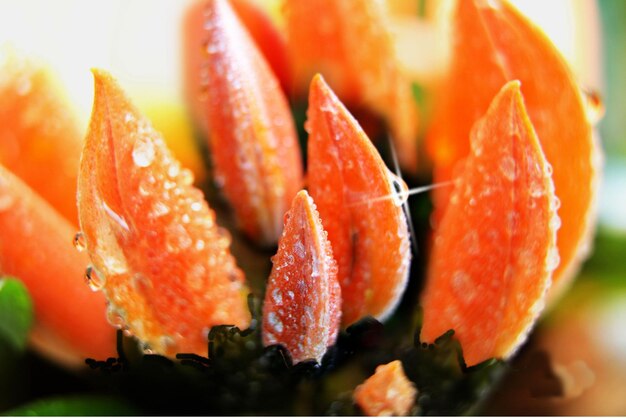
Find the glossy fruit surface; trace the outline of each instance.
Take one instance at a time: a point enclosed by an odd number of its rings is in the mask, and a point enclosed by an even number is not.
[[[341,310],[341,291],[337,278],[337,266],[328,240],[313,201],[305,191],[301,191],[295,196],[291,208],[285,216],[285,228],[279,244],[278,252],[272,260],[273,266],[267,287],[263,311],[263,341],[265,345],[282,344],[289,350],[294,364],[309,359],[314,359],[320,363],[327,349],[335,343],[339,329]]]
[[[547,159],[552,166],[556,194],[561,203],[559,214],[563,224],[558,233],[558,243],[561,262],[554,276],[554,292],[558,292],[571,280],[587,251],[594,224],[594,204],[597,194],[598,150],[592,139],[591,126],[586,114],[580,89],[564,61],[550,41],[506,1],[485,1],[456,1],[453,20],[453,49],[449,73],[444,80],[428,141],[431,156],[435,163],[434,182],[441,182],[453,178],[455,164],[469,153],[470,144],[467,138],[473,124],[487,109],[492,98],[506,81],[519,79],[527,110]],[[443,216],[449,195],[449,190],[441,189],[435,193],[436,212],[435,220]]]
[[[506,358],[523,342],[545,303],[545,295],[551,283],[552,273],[559,261],[556,243],[556,232],[560,224],[556,211],[554,188],[549,167],[525,109],[518,82],[513,81],[504,86],[494,100],[487,113],[473,128],[471,138],[471,152],[461,169],[445,213],[435,234],[426,286],[422,296],[424,316],[420,339],[430,343],[452,328],[462,347],[466,365],[471,366],[493,357]]]
[[[407,221],[402,209],[403,198],[397,195],[396,186],[402,188],[405,184],[387,169],[378,153],[358,124],[331,90],[319,74],[311,82],[307,127],[309,133],[308,146],[308,176],[309,190],[316,203],[338,264],[338,274],[343,296],[343,324],[348,325],[367,315],[383,319],[389,316],[399,302],[407,282],[411,257]]]
[[[214,213],[208,206],[201,192],[192,186],[193,176],[173,158],[159,135],[129,101],[112,77],[96,69],[94,107],[80,167],[78,200],[81,226],[93,266],[91,273],[93,286],[103,290],[109,302],[109,319],[113,324],[127,329],[158,353],[172,355],[177,352],[190,352],[206,355],[207,345],[206,334],[211,326],[225,324],[246,328],[251,320],[246,303],[247,291],[242,274],[229,251],[230,239],[229,234],[216,225]]]

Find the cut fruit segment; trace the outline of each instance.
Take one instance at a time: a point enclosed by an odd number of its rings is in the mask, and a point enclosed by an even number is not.
[[[403,182],[388,170],[378,153],[358,124],[330,89],[321,76],[317,74],[311,83],[307,127],[309,133],[308,146],[309,165],[308,170],[309,191],[316,202],[338,264],[338,274],[343,296],[343,323],[348,326],[368,314],[382,320],[389,316],[399,302],[407,283],[411,257],[407,221],[402,208],[403,199],[397,194],[395,187],[406,187]]]
[[[433,126],[428,138],[429,152],[435,163],[435,183],[450,179],[457,162],[469,153],[468,135],[473,124],[486,110],[492,98],[507,80],[520,79],[529,116],[536,130],[547,160],[552,164],[556,194],[562,203],[559,212],[563,225],[557,234],[561,262],[553,278],[555,285],[551,293],[559,293],[574,275],[587,252],[594,224],[594,203],[596,199],[599,164],[599,149],[594,142],[579,87],[556,49],[542,33],[507,2],[498,0],[488,1],[456,1],[453,21],[454,47],[450,69],[439,96],[441,100],[436,107]],[[450,192],[441,188],[434,194],[436,206],[435,221],[443,216]]]
[[[389,125],[402,167],[413,173],[417,168],[417,114],[416,105],[412,95],[411,84],[401,68],[397,58],[385,11],[380,2],[369,0],[340,1],[332,0],[290,0],[285,2],[285,10],[287,29],[287,39],[296,93],[304,94],[312,77],[318,72],[322,74],[343,102],[351,106],[364,106],[383,116]]]
[[[205,69],[203,73],[207,97],[206,112],[210,128],[210,144],[218,181],[223,187],[223,191],[234,209],[238,220],[245,233],[254,240],[265,245],[274,245],[281,234],[283,216],[295,195],[302,185],[302,163],[295,128],[286,99],[268,65],[226,0],[212,0],[207,2],[205,24],[207,41],[204,46],[206,53]]]
[[[27,60],[8,48],[1,48],[0,56],[0,163],[13,172],[52,205],[63,216],[75,225],[78,221],[75,198],[76,194],[76,183],[82,140],[77,118],[50,70],[41,64]]]
[[[543,307],[547,290],[551,282],[551,274],[559,260],[556,245],[556,232],[560,224],[550,169],[526,112],[517,80],[504,86],[494,100],[487,113],[472,129],[470,154],[462,167],[445,214],[435,235],[426,286],[421,300],[424,312],[421,341],[431,342],[452,328],[462,347],[466,365],[471,366],[493,357],[508,357],[522,343]]]
[[[367,416],[404,416],[408,415],[415,404],[415,400],[417,395],[417,391],[411,381],[408,380],[402,368],[402,364],[398,359],[390,363],[378,366],[373,375],[355,389],[353,397],[355,402]]]
[[[93,266],[91,276],[109,299],[109,320],[115,325],[126,328],[156,352],[170,356],[179,351],[207,355],[206,331],[214,325],[227,324],[246,329],[251,319],[246,302],[247,291],[242,274],[229,251],[230,238],[227,232],[216,225],[214,213],[208,206],[201,192],[192,186],[193,176],[173,158],[159,135],[129,101],[115,81],[106,72],[94,70],[95,90],[94,107],[80,167],[78,203],[81,227]]]
[[[313,359],[320,363],[327,349],[335,343],[339,329],[341,310],[341,291],[337,278],[337,268],[333,253],[312,198],[303,190],[295,196],[291,208],[285,216],[285,227],[279,243],[278,252],[272,260],[273,266],[268,283],[263,310],[263,345],[281,344],[289,350],[294,364],[309,359]]]
[[[73,249],[71,239],[77,229],[12,173],[0,165],[0,275],[16,276],[27,286],[34,303],[36,322],[31,337],[31,342],[41,352],[59,362],[72,367],[83,365],[85,357],[106,358],[115,355],[115,333],[106,320],[105,311],[106,301],[102,294],[92,293],[84,283],[83,276],[89,258]]]

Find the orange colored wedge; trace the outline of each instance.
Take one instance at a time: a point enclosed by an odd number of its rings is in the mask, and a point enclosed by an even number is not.
[[[417,167],[417,114],[409,80],[404,74],[395,55],[394,44],[390,34],[384,10],[378,1],[368,0],[337,1],[333,0],[290,0],[285,2],[288,45],[296,92],[304,93],[315,73],[321,73],[342,101],[349,106],[364,106],[383,116],[389,125],[402,167],[411,172],[415,172]]]
[[[435,115],[435,121],[427,143],[435,165],[435,181],[439,182],[451,179],[455,164],[469,153],[468,134],[472,125],[486,110],[492,98],[506,81],[519,78],[530,118],[536,130],[547,159],[553,168],[556,193],[561,202],[559,213],[563,225],[557,234],[561,262],[554,276],[555,288],[552,292],[557,293],[566,285],[577,270],[586,251],[594,223],[593,205],[597,194],[596,179],[598,151],[592,139],[590,123],[587,118],[579,88],[562,58],[547,38],[507,2],[498,0],[488,1],[457,1],[453,19],[454,43],[451,66]],[[440,188],[435,195],[437,210],[436,218],[440,218],[444,213],[449,191]]]
[[[549,167],[524,106],[519,82],[513,81],[504,86],[492,103],[487,113],[472,129],[470,154],[462,166],[447,209],[435,234],[426,287],[422,296],[424,314],[421,341],[432,342],[451,328],[462,345],[466,365],[471,366],[493,357],[506,358],[522,343],[544,305],[546,292],[550,285],[552,271],[558,263],[556,232],[560,223],[556,211],[554,188]]]
[[[81,227],[93,266],[92,280],[95,287],[101,287],[109,302],[109,318],[112,323],[127,329],[158,353],[169,355],[179,352],[190,352],[207,355],[206,331],[214,325],[227,324],[245,328],[249,325],[250,315],[246,303],[247,292],[243,274],[237,267],[229,251],[230,239],[227,233],[216,225],[214,212],[209,208],[200,191],[192,186],[193,176],[174,160],[161,137],[129,101],[115,81],[105,72],[96,70],[94,107],[81,160],[78,203]]]
[[[328,347],[335,343],[339,329],[341,310],[341,291],[337,278],[337,267],[332,251],[313,201],[306,191],[300,191],[294,199],[291,208],[285,216],[285,226],[276,256],[272,259],[273,265],[266,292],[263,310],[263,341],[265,345],[281,344],[289,350],[294,364],[309,359],[313,359],[320,363]]]
[[[375,373],[355,389],[353,397],[355,402],[367,416],[404,416],[408,415],[415,404],[415,399],[417,395],[417,391],[411,381],[409,381],[404,372],[400,361],[396,360],[387,364],[381,365],[376,368]]]
[[[12,173],[0,165],[0,275],[12,275],[22,280],[28,289],[34,303],[36,324],[30,340],[38,350],[55,360],[74,367],[84,364],[85,357],[104,358],[115,355],[115,331],[107,322],[105,314],[105,298],[100,294],[93,293],[84,282],[84,274],[88,261],[87,255],[78,252],[72,245],[72,238],[76,231],[75,227]]]
[[[293,198],[302,185],[302,163],[294,125],[286,100],[275,77],[250,37],[226,0],[209,0],[206,7],[205,26],[207,36],[204,77],[207,96],[206,113],[211,131],[210,144],[218,182],[223,185],[223,191],[231,204],[243,230],[250,238],[264,245],[274,245],[281,234],[283,215],[288,209]]]
[[[407,222],[401,206],[402,200],[396,196],[395,185],[404,183],[389,171],[376,150],[358,124],[327,85],[321,76],[317,74],[311,83],[307,127],[309,133],[308,146],[309,165],[308,170],[309,191],[315,201],[338,263],[338,274],[343,296],[343,323],[349,325],[367,315],[371,315],[382,320],[389,316],[395,308],[406,286],[411,258]]]
[[[0,123],[0,163],[17,175],[55,208],[63,216],[75,225],[78,221],[75,200],[76,190],[76,182],[82,139],[75,115],[49,69],[41,64],[33,62],[19,56],[11,50],[4,48],[0,51]]]
[[[208,6],[208,0],[196,0],[186,11],[183,24],[183,45],[186,97],[192,108],[197,123],[206,130],[204,95],[202,91],[203,80],[202,75],[206,52],[207,32],[204,26],[205,20],[205,11]],[[252,38],[278,80],[285,94],[291,90],[291,74],[288,58],[286,40],[283,34],[277,28],[268,14],[256,4],[250,0],[230,0],[230,4],[240,20]]]

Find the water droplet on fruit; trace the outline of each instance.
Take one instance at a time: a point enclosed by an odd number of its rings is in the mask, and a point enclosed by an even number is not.
[[[135,142],[133,147],[132,154],[133,162],[139,167],[147,167],[151,165],[155,158],[155,148],[153,143],[150,138],[138,138]]]
[[[283,324],[282,322],[274,312],[270,312],[268,316],[268,320],[269,324],[277,333],[281,334],[283,331]]]
[[[194,178],[193,174],[190,169],[183,168],[180,172],[181,181],[183,185],[189,186],[189,185],[193,184]]]
[[[86,244],[85,237],[82,231],[78,231],[75,235],[73,239],[73,244],[77,251],[80,252],[84,251],[86,247]]]
[[[507,155],[502,158],[499,165],[501,171],[505,178],[506,178],[510,181],[514,181],[517,177],[517,169],[515,161],[512,157]]]
[[[547,262],[547,267],[548,271],[554,271],[558,266],[560,262],[560,257],[558,252],[558,248],[556,246],[552,246],[549,251],[548,254],[546,262]]]
[[[404,181],[399,177],[392,173],[393,172],[388,171],[387,175],[393,191],[393,202],[397,207],[401,206],[406,203],[409,194],[408,191],[408,187]]]
[[[86,268],[85,274],[85,280],[87,284],[93,292],[99,291],[105,286],[106,282],[106,277],[95,268],[95,267],[91,265]]]
[[[283,303],[282,293],[281,292],[279,288],[275,288],[272,292],[272,296],[274,303],[279,305]]]
[[[150,213],[153,217],[157,218],[165,215],[169,213],[170,211],[167,205],[166,205],[162,202],[156,202],[152,207],[152,209]]]
[[[106,316],[109,323],[116,328],[121,329],[125,328],[128,329],[125,325],[125,322],[123,316],[117,308],[114,305],[110,304],[107,307]],[[127,331],[130,333],[130,330]]]

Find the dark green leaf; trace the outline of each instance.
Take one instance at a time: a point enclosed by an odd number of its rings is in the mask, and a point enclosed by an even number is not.
[[[31,299],[25,286],[18,280],[6,277],[0,280],[0,339],[6,340],[9,344],[18,350],[23,350],[26,344],[28,333],[33,322],[33,308]]]
[[[66,397],[45,399],[36,401],[25,405],[7,412],[6,416],[113,416],[121,416],[136,415],[139,411],[127,403],[119,399],[113,397],[95,396],[76,396],[74,397]]]

